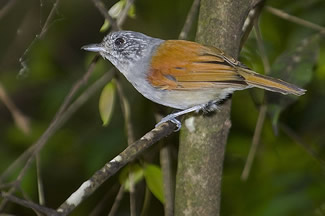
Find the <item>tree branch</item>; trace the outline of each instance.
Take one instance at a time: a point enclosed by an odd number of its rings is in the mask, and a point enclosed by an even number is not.
[[[183,40],[186,39],[191,28],[194,20],[195,15],[196,15],[200,4],[200,0],[193,0],[193,2],[190,11],[188,12],[186,20],[179,36],[179,39]]]
[[[109,15],[108,11],[103,3],[99,0],[93,0],[94,4],[106,20],[110,22],[111,25],[113,30],[115,31],[120,30],[120,27],[118,26],[116,21]]]
[[[133,160],[138,156],[145,150],[164,137],[168,136],[170,134],[174,131],[176,126],[172,122],[167,122],[158,126],[160,127],[155,128],[146,134],[140,139],[128,147],[122,152],[94,174],[90,179],[86,181],[59,207],[57,211],[63,215],[67,215],[73,210],[84,200],[92,194],[99,186],[123,167],[128,163]]]
[[[297,24],[304,26],[308,28],[310,28],[317,31],[320,31],[321,34],[325,34],[325,29],[324,27],[308,21],[295,16],[293,16],[280,10],[269,6],[265,6],[265,9],[269,12],[281,18]]]
[[[27,208],[33,209],[38,212],[42,213],[46,215],[52,215],[50,216],[60,215],[53,209],[52,209],[42,206],[30,201],[24,200],[8,194],[6,193],[0,192],[0,196],[1,196],[6,199],[19,205],[23,206]]]
[[[219,215],[220,209],[220,205],[221,183],[225,148],[227,141],[228,133],[231,125],[230,114],[231,100],[227,100],[224,104],[220,105],[217,112],[208,116],[198,115],[194,116],[192,115],[188,116],[181,131],[176,185],[175,212],[175,216],[186,215]],[[251,0],[239,0],[235,1],[227,0],[223,1],[207,0],[201,0],[201,4],[199,18],[197,34],[196,40],[201,43],[214,46],[220,48],[233,57],[237,58],[239,53],[241,38],[243,34],[242,27],[250,10],[257,1]]]

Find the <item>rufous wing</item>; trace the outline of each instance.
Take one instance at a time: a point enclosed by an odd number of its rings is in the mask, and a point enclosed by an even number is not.
[[[217,87],[222,88],[234,87],[241,88],[247,86],[242,76],[237,72],[237,68],[233,66],[231,62],[227,62],[223,56],[223,52],[217,49],[204,46],[194,42],[179,40],[168,40],[161,44],[157,49],[152,59],[147,79],[152,86],[162,89],[175,90],[189,90],[207,88],[213,88]],[[229,61],[233,61],[236,63],[234,59],[229,59]]]
[[[243,89],[247,87],[256,87],[284,94],[293,94],[299,96],[305,93],[305,90],[294,85],[275,78],[270,77],[259,74],[249,69],[234,59],[228,56],[217,48],[204,46],[194,42],[179,40],[167,40],[158,47],[152,58],[147,77],[149,83],[156,88],[171,90],[189,90],[209,88],[224,88]]]

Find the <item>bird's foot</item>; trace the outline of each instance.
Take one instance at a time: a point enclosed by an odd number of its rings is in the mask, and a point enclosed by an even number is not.
[[[181,128],[181,123],[177,118],[176,120],[177,115],[173,114],[170,114],[166,116],[167,117],[162,118],[160,122],[155,125],[155,127],[157,127],[162,124],[166,122],[170,121],[176,125],[176,129],[174,131],[176,132],[180,130]]]

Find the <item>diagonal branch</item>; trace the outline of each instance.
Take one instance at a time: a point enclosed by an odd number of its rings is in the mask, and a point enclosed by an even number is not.
[[[318,31],[320,31],[321,34],[325,34],[325,27],[318,25],[314,23],[308,21],[295,16],[291,15],[280,10],[269,6],[265,6],[265,9],[269,12],[281,18],[292,22],[298,24],[312,29]]]
[[[164,137],[168,136],[170,134],[174,131],[176,126],[172,122],[167,122],[158,126],[160,127],[155,128],[146,134],[141,138],[131,145],[129,145],[126,149],[96,172],[90,179],[86,181],[59,207],[57,211],[65,215],[69,214],[73,210],[83,201],[93,193],[99,186],[123,167],[128,163],[133,160],[138,156],[145,150]]]
[[[19,72],[18,75],[22,75],[28,70],[27,65],[25,61],[25,59],[27,55],[33,46],[38,40],[42,39],[44,35],[45,35],[49,28],[50,23],[54,17],[56,11],[59,4],[60,0],[56,0],[53,4],[52,8],[41,30],[39,35],[37,35],[24,52],[22,56],[20,57],[19,61],[22,67]]]
[[[60,215],[53,209],[52,209],[42,206],[30,201],[24,200],[14,196],[10,195],[6,193],[1,193],[0,191],[0,196],[1,196],[6,199],[14,203],[18,204],[27,208],[29,208],[33,209],[37,212],[47,215],[55,216],[56,215]]]
[[[111,25],[113,30],[115,31],[120,30],[120,28],[116,21],[109,15],[108,11],[103,3],[99,0],[93,0],[94,3],[97,8],[106,20],[109,21]]]
[[[179,39],[183,40],[186,39],[192,26],[194,19],[194,18],[198,11],[200,3],[200,0],[194,0],[191,7],[189,12],[188,13],[186,20],[179,36]]]
[[[130,8],[134,2],[134,0],[127,0],[126,6],[124,8],[117,20],[117,25],[120,27],[125,21],[125,20],[127,17],[128,12]]]
[[[49,138],[53,136],[56,131],[81,107],[92,95],[109,81],[112,77],[112,73],[106,73],[93,84],[77,99],[72,103],[62,115],[54,119],[46,130],[36,142],[33,146],[33,150],[29,158],[20,172],[16,180],[15,187],[13,187],[9,190],[9,194],[15,193],[16,189],[16,185],[19,185],[28,170],[34,161],[36,156],[41,150],[47,142]],[[4,199],[0,206],[0,209],[3,209],[7,201]]]

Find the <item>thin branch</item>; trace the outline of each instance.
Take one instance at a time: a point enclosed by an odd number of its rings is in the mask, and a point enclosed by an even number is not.
[[[124,91],[122,87],[118,76],[116,74],[116,84],[117,92],[119,96],[121,105],[122,112],[124,117],[124,122],[128,139],[128,145],[130,145],[135,141],[133,127],[131,122],[131,118],[130,105],[128,100],[124,93]]]
[[[252,144],[246,161],[244,169],[242,173],[241,178],[242,180],[246,181],[250,173],[251,168],[254,160],[259,142],[260,142],[261,134],[265,118],[267,109],[267,106],[264,104],[262,104],[260,108],[258,119],[254,133]]]
[[[110,72],[111,73],[106,73],[87,89],[78,99],[74,101],[64,113],[59,117],[53,120],[50,125],[42,135],[36,142],[35,144],[35,148],[29,159],[28,159],[23,168],[20,172],[16,180],[17,184],[20,184],[21,181],[24,176],[34,160],[36,155],[37,155],[47,142],[50,137],[54,135],[54,134],[80,107],[81,106],[97,91],[109,81],[112,77],[112,73]],[[5,199],[1,204],[0,207],[0,211],[4,206],[6,202],[5,203]],[[15,187],[14,187],[7,193],[11,194],[15,191]]]
[[[1,83],[0,81],[0,101],[2,101],[5,105],[12,115],[16,125],[21,130],[26,134],[29,134],[30,130],[30,125],[29,118],[24,115],[16,106],[9,96],[8,95],[5,89]]]
[[[15,185],[15,182],[11,182],[9,183],[1,184],[0,186],[0,190],[3,190],[7,188],[12,187]]]
[[[44,206],[45,204],[45,199],[43,183],[41,172],[41,166],[40,159],[40,155],[37,155],[36,158],[36,162],[37,178],[38,194],[39,200],[39,204]]]
[[[245,165],[242,173],[241,178],[244,182],[248,179],[253,163],[260,141],[262,130],[265,120],[267,108],[267,106],[265,103],[265,95],[263,95],[263,102],[260,108],[257,123],[255,129],[251,146]],[[259,30],[258,20],[254,20],[254,27],[257,40],[257,42],[264,68],[264,72],[265,74],[269,74],[271,69],[270,65],[265,49],[260,29]]]
[[[32,145],[26,150],[12,163],[10,165],[2,174],[0,177],[0,183],[4,182],[8,177],[10,174],[14,172],[17,167],[24,163],[25,159],[26,161],[29,156],[30,156],[33,151],[35,147],[35,145]]]
[[[25,58],[29,52],[31,48],[38,40],[42,39],[44,35],[45,35],[49,28],[50,23],[54,17],[55,13],[59,4],[60,0],[56,0],[53,4],[52,8],[47,18],[45,23],[42,28],[39,35],[36,35],[36,36],[24,52],[22,56],[19,58],[19,62],[20,62],[22,67],[18,74],[19,76],[23,75],[28,68],[27,69],[27,65],[25,61]]]
[[[31,202],[33,202],[31,198],[29,196],[21,187],[20,185],[18,188],[18,189],[20,193],[21,193],[24,200]],[[32,209],[35,213],[37,216],[43,216],[43,214],[34,209]],[[39,205],[38,203],[37,205]]]
[[[171,145],[165,145],[161,148],[160,153],[160,162],[162,170],[163,175],[163,179],[164,195],[165,199],[164,208],[165,216],[173,216],[174,210],[174,196],[175,192],[174,190],[175,186],[174,177],[172,171],[171,149]]]
[[[134,173],[131,171],[130,171],[128,176],[129,180],[130,188],[129,187],[130,199],[130,216],[136,216],[137,209],[136,206],[136,197],[137,199],[136,195],[135,186],[135,182],[134,178],[135,180]]]
[[[168,136],[170,134],[174,131],[176,126],[172,122],[167,122],[160,125],[152,130],[146,134],[140,139],[128,147],[122,152],[94,174],[90,179],[86,181],[59,207],[57,211],[62,213],[62,215],[66,215],[76,208],[79,204],[93,193],[99,186],[123,167],[128,163],[133,160],[138,156],[145,150],[164,137]]]
[[[165,216],[173,216],[174,212],[174,201],[175,189],[174,191],[175,186],[175,182],[173,181],[175,178],[172,173],[171,150],[171,146],[163,143],[165,141],[162,141],[162,146],[160,150],[160,163],[162,171],[163,177],[163,188],[165,201],[164,206],[164,210]],[[161,118],[162,120],[162,115],[156,114],[155,117],[156,118],[156,122],[160,122]]]
[[[267,76],[269,74],[271,69],[270,64],[264,45],[260,29],[258,23],[258,21],[256,20],[254,25],[255,33],[257,39],[257,43],[259,50],[261,54],[260,56],[262,60],[264,68],[264,72]]]
[[[96,60],[93,60],[93,61],[89,68],[81,80],[80,80],[75,84],[56,114],[49,126],[46,130],[37,141],[16,160],[4,173],[1,177],[1,179],[9,175],[11,169],[12,170],[19,165],[19,164],[25,157],[30,156],[18,176],[13,187],[9,191],[9,195],[15,192],[17,187],[20,183],[23,177],[24,176],[34,160],[36,155],[37,155],[46,143],[49,138],[67,121],[76,110],[88,100],[88,98],[111,79],[111,74],[105,74],[92,85],[74,102],[69,106],[71,102],[74,95],[87,80],[91,73],[94,67]],[[19,74],[23,73],[27,68],[27,66],[24,60],[25,57],[34,43],[44,35],[48,29],[48,25],[54,16],[54,12],[58,6],[59,0],[56,0],[46,21],[41,31],[41,34],[36,37],[28,47],[20,59],[20,61],[23,67],[20,71]],[[0,205],[0,212],[2,208],[3,209],[7,201],[6,199],[3,199]],[[94,57],[96,59],[99,57]]]
[[[115,216],[116,213],[124,194],[124,186],[122,186],[124,185],[120,186],[120,188],[117,194],[113,204],[108,215],[109,216]]]
[[[131,118],[130,105],[128,100],[124,93],[124,92],[119,79],[117,76],[116,82],[117,92],[119,96],[121,105],[121,108],[123,113],[125,126],[128,143],[128,145],[130,145],[134,142],[135,138],[134,137],[134,133]],[[130,188],[129,193],[130,191],[130,214],[131,216],[135,216],[136,214],[136,193],[135,188],[134,173],[130,170],[128,177],[129,178]]]
[[[58,212],[53,209],[42,206],[30,201],[24,200],[8,194],[6,193],[0,192],[0,196],[1,196],[7,200],[8,200],[19,205],[36,210],[38,212],[42,213],[46,215],[50,215],[52,216],[59,215]]]
[[[145,190],[144,201],[141,213],[140,215],[143,216],[147,216],[148,208],[149,210],[151,200],[152,194],[147,186]]]
[[[96,205],[93,209],[88,215],[90,216],[94,216],[103,215],[103,213],[102,212],[107,209],[107,205],[110,199],[116,192],[120,187],[120,185],[118,181],[116,182],[115,182],[113,186],[108,190],[104,196],[100,201],[96,203]]]
[[[49,27],[50,23],[54,17],[56,11],[59,4],[60,0],[56,0],[53,4],[52,8],[46,20],[40,33],[38,38],[40,39],[43,38],[43,37],[47,31]]]
[[[124,8],[120,15],[117,19],[117,26],[120,27],[121,27],[121,26],[125,21],[127,17],[128,12],[130,9],[130,8],[134,2],[134,0],[127,0],[126,6]]]
[[[103,16],[111,25],[113,30],[115,31],[120,30],[119,26],[115,20],[109,15],[108,11],[103,3],[99,0],[93,0],[93,2],[97,8]]]
[[[325,166],[325,160],[324,158],[319,156],[309,145],[302,140],[302,139],[293,129],[286,125],[282,123],[279,124],[279,125],[282,130],[285,134],[292,139],[306,150],[311,156],[315,158],[324,166]]]
[[[200,3],[200,0],[193,0],[193,2],[190,11],[188,12],[186,20],[184,25],[179,36],[179,39],[183,40],[187,38],[190,30],[192,26],[194,19],[195,15],[197,14]]]
[[[0,11],[0,20],[10,11],[12,7],[16,4],[17,0],[11,0],[7,1],[6,5],[3,6]]]
[[[297,24],[304,26],[308,28],[310,28],[317,31],[320,31],[321,34],[325,34],[325,27],[321,26],[311,22],[305,20],[295,16],[289,14],[285,12],[275,8],[269,6],[265,6],[265,9],[269,12],[281,18]]]
[[[81,79],[80,79],[74,84],[72,88],[68,94],[65,98],[64,101],[57,112],[54,118],[55,120],[60,117],[70,104],[72,102],[73,98],[81,87],[82,87],[88,82],[89,78],[93,72],[97,62],[100,56],[97,54],[92,60],[86,72]]]

